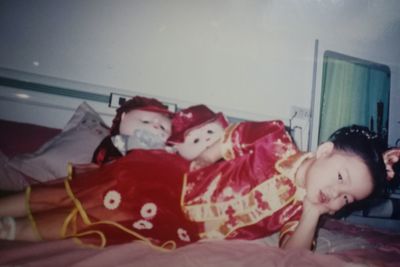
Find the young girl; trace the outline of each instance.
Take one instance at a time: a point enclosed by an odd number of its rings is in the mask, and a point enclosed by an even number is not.
[[[199,225],[199,234],[201,238],[231,239],[236,238],[250,239],[259,238],[280,231],[280,245],[286,248],[301,247],[310,249],[319,218],[322,214],[335,212],[353,202],[364,199],[375,190],[378,192],[385,180],[385,166],[382,158],[383,146],[376,136],[371,133],[364,127],[354,126],[341,129],[334,133],[328,142],[321,144],[315,153],[301,154],[297,149],[279,121],[272,122],[245,122],[228,127],[223,141],[210,148],[215,153],[208,153],[202,161],[211,163],[221,157],[227,160],[188,174],[184,182],[183,197],[183,209],[191,221],[196,221]]]
[[[280,245],[285,248],[310,248],[319,218],[322,214],[335,212],[347,204],[364,199],[377,189],[386,175],[382,154],[383,150],[376,137],[366,129],[356,126],[343,128],[336,132],[329,141],[320,145],[315,153],[302,153],[297,150],[281,121],[264,122],[246,122],[232,125],[226,129],[223,140],[209,149],[220,153],[207,155],[209,163],[223,155],[226,160],[217,162],[192,172],[187,172],[189,162],[174,154],[163,153],[159,150],[134,150],[126,156],[95,171],[66,180],[61,184],[34,187],[27,191],[29,206],[25,206],[24,195],[13,196],[0,200],[0,216],[15,216],[16,220],[5,217],[1,220],[0,231],[3,238],[32,240],[65,238],[72,237],[86,244],[104,246],[137,240],[142,240],[154,246],[171,249],[204,239],[233,239],[237,238],[254,239],[277,232],[281,233]]]

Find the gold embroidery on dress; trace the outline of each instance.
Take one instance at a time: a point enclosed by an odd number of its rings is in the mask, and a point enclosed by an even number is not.
[[[294,185],[291,180],[279,174],[262,183],[245,195],[241,195],[237,192],[234,199],[217,203],[208,203],[192,205],[187,205],[183,207],[192,221],[203,222],[206,232],[203,236],[209,238],[217,236],[215,231],[219,232],[225,237],[235,230],[245,226],[254,224],[266,217],[271,216],[275,211],[280,209],[292,201],[293,201],[296,190]]]
[[[233,140],[232,135],[235,130],[238,126],[240,124],[231,124],[226,128],[224,132],[224,136],[222,141],[221,148],[222,155],[225,160],[231,160],[235,158],[234,147],[234,143],[231,141]]]
[[[215,203],[211,203],[211,197],[217,187],[213,186],[208,186],[206,197],[197,197],[195,202],[199,201],[203,203],[190,205],[195,200],[185,204],[183,198],[181,204],[183,210],[191,220],[198,222],[203,222],[204,232],[200,233],[200,238],[223,238],[246,226],[255,224],[269,216],[273,215],[276,211],[297,200],[302,200],[305,194],[304,190],[295,185],[295,174],[302,161],[306,159],[308,155],[302,155],[292,143],[289,135],[285,135],[283,139],[279,139],[274,143],[277,158],[281,158],[275,164],[275,169],[277,172],[274,176],[258,185],[245,195],[241,195],[240,192],[232,192],[232,197],[228,200]],[[302,205],[296,205],[287,208],[280,218],[281,223],[285,223],[288,220],[302,208]],[[228,145],[235,146],[234,141]],[[216,179],[212,182],[215,186],[215,181],[220,179]],[[290,228],[296,225],[292,224]]]

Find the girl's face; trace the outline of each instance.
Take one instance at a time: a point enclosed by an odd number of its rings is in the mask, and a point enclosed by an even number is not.
[[[316,158],[311,164],[305,174],[305,187],[308,199],[315,204],[322,205],[329,210],[329,213],[333,213],[339,210],[346,205],[355,201],[364,199],[373,191],[373,182],[372,177],[366,165],[361,158],[351,153],[335,150],[333,143],[328,142],[323,144],[317,149]]]
[[[188,160],[192,160],[199,156],[200,154],[212,145],[224,135],[224,129],[220,123],[216,121],[212,121],[214,122],[207,123],[199,127],[190,130],[186,135],[183,143],[178,143],[174,145],[180,155],[184,158]]]
[[[121,134],[128,135],[132,135],[135,130],[144,130],[156,135],[160,137],[165,141],[169,136],[171,132],[171,119],[161,113],[142,110],[133,110],[126,113],[123,113],[121,117],[121,121],[119,130]]]

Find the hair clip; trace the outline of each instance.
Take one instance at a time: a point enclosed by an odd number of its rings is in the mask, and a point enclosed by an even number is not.
[[[394,166],[396,164],[398,164],[400,157],[400,148],[392,148],[383,153],[383,157],[386,167],[386,180],[388,181],[392,181],[396,175],[396,172]]]
[[[394,171],[390,169],[386,169],[386,174],[387,172],[386,179],[387,181],[391,182],[394,178],[395,175],[390,175],[388,174]]]

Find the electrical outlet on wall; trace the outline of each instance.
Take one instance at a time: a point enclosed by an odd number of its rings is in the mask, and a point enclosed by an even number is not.
[[[308,147],[309,139],[308,141],[309,136],[308,135],[310,124],[310,120],[311,118],[310,113],[310,109],[305,108],[296,106],[292,106],[290,112],[289,125],[291,132],[291,134],[296,144],[300,150],[306,151]]]
[[[122,105],[125,101],[131,98],[131,96],[114,93],[112,93],[110,94],[109,103],[109,107],[117,108]]]
[[[291,120],[296,119],[304,120],[308,120],[310,117],[310,109],[305,108],[296,106],[292,106],[291,108],[290,117]]]

